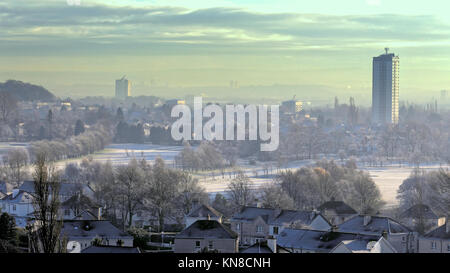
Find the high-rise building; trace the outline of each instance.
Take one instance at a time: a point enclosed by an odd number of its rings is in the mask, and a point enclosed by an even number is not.
[[[372,108],[372,122],[379,124],[391,123],[395,124],[398,123],[399,117],[399,57],[389,52],[387,47],[385,54],[373,58]]]
[[[124,99],[127,97],[131,96],[131,81],[127,80],[124,75],[124,77],[123,77],[115,82],[115,97],[119,99]]]

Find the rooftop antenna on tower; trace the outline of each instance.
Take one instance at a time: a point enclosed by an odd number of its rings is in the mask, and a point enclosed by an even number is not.
[[[389,49],[389,48],[386,47],[385,50],[387,56]]]

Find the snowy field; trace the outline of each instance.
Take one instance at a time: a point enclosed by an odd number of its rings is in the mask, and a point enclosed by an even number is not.
[[[159,157],[163,158],[168,166],[173,166],[175,156],[181,151],[182,147],[174,146],[165,146],[146,144],[113,144],[108,146],[104,150],[97,152],[91,156],[93,160],[104,162],[109,161],[114,165],[126,164],[132,158],[140,159],[144,158],[149,162],[154,162],[155,158]],[[378,186],[381,192],[383,200],[387,203],[387,207],[397,205],[396,197],[397,191],[403,180],[409,176],[413,168],[406,166],[391,165],[383,167],[361,167],[361,169],[368,171],[375,182]],[[207,192],[213,194],[226,192],[228,183],[232,180],[231,171],[227,170],[223,177],[219,170],[200,173],[195,175]],[[273,184],[273,176],[277,171],[274,166],[270,177],[262,177],[263,173],[263,169],[262,164],[252,165],[248,165],[246,161],[239,161],[238,164],[243,171],[250,177],[254,188],[259,188]],[[313,161],[304,160],[289,162],[288,166],[280,169],[281,170],[293,169],[315,163]],[[0,155],[5,153],[8,149],[20,147],[26,147],[27,143],[0,143]],[[68,163],[80,163],[83,158],[59,161],[55,165],[59,168],[63,167]],[[441,166],[437,165],[430,165],[421,168],[428,170],[436,170]],[[271,165],[276,166],[276,162]],[[450,166],[443,166],[447,168]]]

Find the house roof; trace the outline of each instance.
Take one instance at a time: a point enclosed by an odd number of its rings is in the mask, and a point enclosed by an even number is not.
[[[352,240],[345,240],[340,243],[334,248],[332,252],[341,245],[344,245],[350,252],[355,253],[397,253],[396,249],[385,239],[381,236],[376,242],[370,238],[360,238]]]
[[[71,197],[62,203],[61,206],[64,208],[80,207],[87,208],[100,208],[101,206],[99,205],[91,199],[83,194],[76,194]]]
[[[85,238],[106,237],[113,238],[128,237],[132,237],[127,233],[122,231],[116,227],[108,221],[104,220],[64,220],[63,225],[61,232],[61,236],[66,236],[70,238],[79,238],[77,237]],[[85,223],[89,225],[89,230],[84,227]]]
[[[435,238],[446,239],[450,239],[450,232],[447,232],[447,227],[445,226],[450,224],[448,222],[447,224],[441,225],[441,226],[434,229],[425,234],[424,237],[429,238]]]
[[[236,239],[239,235],[226,226],[219,222],[214,220],[198,220],[178,234],[174,237],[179,239],[200,238],[205,238],[226,239]]]
[[[274,209],[269,208],[249,207],[243,207],[239,213],[234,214],[231,220],[240,221],[252,221],[258,217],[261,216],[266,222],[269,218],[269,217],[273,215],[274,211]]]
[[[273,253],[271,249],[267,246],[267,241],[259,241],[254,244],[240,251],[240,253]],[[284,250],[287,252],[289,252],[290,251],[282,247],[277,244],[277,253],[280,253],[280,250]]]
[[[286,210],[282,210],[279,215],[275,218],[270,220],[269,223],[273,225],[280,225],[288,223],[299,223],[305,226],[309,226],[318,214],[316,212],[310,211],[302,211]]]
[[[60,183],[60,189],[59,194],[65,196],[71,196],[77,192],[80,192],[81,189],[84,192],[93,192],[93,191],[88,185],[79,183],[68,183],[62,182],[64,183]],[[34,193],[35,192],[34,187],[34,181],[25,181],[20,185],[19,189],[30,193]]]
[[[418,218],[422,217],[426,219],[439,219],[439,218],[433,211],[429,206],[422,204],[417,204],[404,211],[401,215],[401,218]]]
[[[98,217],[90,211],[84,210],[73,218],[73,220],[98,220]]]
[[[20,190],[19,191],[15,197],[12,196],[14,196],[13,193],[10,194],[3,197],[1,200],[10,203],[31,203],[33,197],[27,192]]]
[[[375,241],[378,240],[378,236],[372,235],[363,235],[352,233],[334,232],[322,231],[303,229],[291,229],[289,228],[282,231],[277,238],[277,243],[281,246],[288,249],[292,248],[297,249],[309,250],[317,252],[329,252],[339,244],[343,241],[350,240]]]
[[[140,249],[136,247],[129,247],[109,246],[90,246],[80,251],[82,252],[80,253],[119,253],[123,254],[130,253],[141,253]]]
[[[313,211],[306,211],[284,210],[280,210],[269,208],[248,207],[244,207],[241,211],[233,216],[232,221],[252,221],[258,217],[261,217],[267,224],[276,225],[281,225],[293,223],[298,223],[304,226],[309,226],[315,218],[317,216],[321,214]]]
[[[411,231],[408,228],[388,217],[379,216],[366,216],[370,218],[370,219],[367,225],[364,225],[364,218],[367,217],[363,215],[358,215],[344,222],[337,227],[340,232],[346,232],[363,234],[376,235],[381,235],[385,230],[388,234],[399,233],[407,233]]]
[[[209,216],[214,217],[221,217],[222,215],[222,214],[210,206],[205,204],[201,204],[193,209],[187,216],[190,217],[205,217],[209,215]]]
[[[357,214],[357,212],[351,207],[342,201],[329,201],[324,203],[317,209],[321,211],[328,210],[334,211],[337,214]]]

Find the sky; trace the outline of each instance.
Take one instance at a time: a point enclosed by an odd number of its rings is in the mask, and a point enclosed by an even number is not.
[[[291,97],[294,92],[300,98],[308,92],[332,101],[334,97],[320,91],[325,87],[336,92],[337,96],[355,95],[370,98],[371,84],[371,58],[383,53],[385,46],[400,57],[400,97],[412,99],[450,88],[450,2],[443,0],[413,1],[399,0],[318,0],[314,1],[264,0],[111,0],[107,1],[80,0],[80,5],[70,5],[74,0],[1,0],[0,6],[0,81],[14,79],[40,84],[59,96],[114,95],[114,80],[125,75],[133,82],[133,95],[164,95],[165,88],[175,88],[180,96],[195,89],[207,94],[215,87],[228,87],[231,81],[236,81],[245,94],[245,86],[305,86],[290,92],[273,90],[273,97]]]

